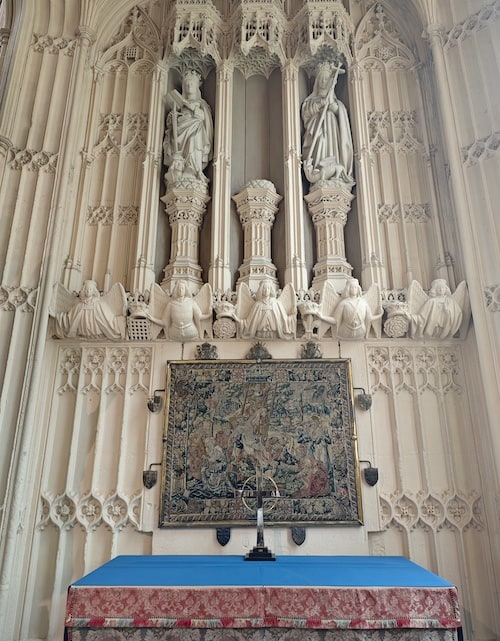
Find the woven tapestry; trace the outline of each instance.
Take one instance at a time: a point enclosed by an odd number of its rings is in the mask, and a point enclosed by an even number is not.
[[[172,361],[167,364],[167,400],[162,473],[161,527],[255,525],[258,491],[263,505],[266,525],[290,525],[361,524],[359,478],[350,363],[350,359],[313,359],[309,360],[221,361]]]

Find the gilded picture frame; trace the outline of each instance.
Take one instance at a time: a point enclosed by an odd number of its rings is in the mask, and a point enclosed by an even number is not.
[[[266,526],[362,525],[362,515],[359,466],[354,415],[351,364],[350,359],[304,359],[300,360],[224,360],[173,361],[167,362],[166,413],[162,467],[162,492],[160,512],[160,527],[208,526],[223,527],[255,524],[257,495],[260,486]]]

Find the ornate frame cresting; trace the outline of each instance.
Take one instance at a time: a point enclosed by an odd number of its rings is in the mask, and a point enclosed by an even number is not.
[[[171,361],[167,363],[166,419],[163,452],[160,527],[255,525],[256,514],[252,509],[251,489],[256,486],[255,479],[260,475],[264,492],[263,504],[266,525],[362,525],[360,480],[350,359],[305,359],[301,360],[223,360]]]

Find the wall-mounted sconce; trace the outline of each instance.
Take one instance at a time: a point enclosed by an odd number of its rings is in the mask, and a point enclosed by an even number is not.
[[[158,471],[150,469],[155,466],[161,466],[161,463],[151,463],[148,470],[143,470],[143,485],[147,488],[145,489],[150,489],[156,485],[158,476]]]
[[[363,470],[363,474],[366,482],[368,485],[373,486],[378,482],[379,477],[379,473],[378,468],[373,467],[369,460],[360,460],[359,463],[365,463],[369,465],[369,467]]]
[[[161,410],[162,400],[158,393],[166,391],[163,389],[158,389],[153,391],[153,396],[149,398],[147,402],[147,406],[150,412],[157,413]]]
[[[358,394],[355,398],[359,406],[362,410],[367,411],[371,408],[372,404],[372,395],[365,392],[365,389],[361,387],[354,387],[353,390],[361,390],[362,393]]]

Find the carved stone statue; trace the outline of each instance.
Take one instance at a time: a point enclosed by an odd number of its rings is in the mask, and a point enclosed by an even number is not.
[[[352,183],[353,157],[353,148],[351,132],[347,111],[344,105],[335,95],[335,87],[339,73],[345,73],[340,67],[336,67],[326,61],[319,65],[312,93],[302,103],[301,114],[305,129],[302,152],[304,171],[307,180],[311,183],[336,179],[344,183]]]
[[[71,338],[80,337],[88,339],[99,339],[124,340],[126,331],[126,317],[127,301],[124,289],[120,283],[116,283],[107,294],[101,296],[94,280],[86,280],[83,285],[78,297],[65,288],[61,283],[56,285],[51,314],[55,318],[56,326],[56,335],[60,338]]]
[[[200,181],[205,184],[209,181],[203,173],[211,157],[213,136],[213,124],[211,110],[206,101],[201,97],[200,86],[200,77],[196,72],[190,71],[184,75],[182,82],[182,94],[175,90],[168,93],[166,97],[167,106],[171,109],[168,114],[164,142],[164,153],[165,163],[169,168],[166,176],[167,186],[174,185],[184,179]]]
[[[381,304],[379,288],[377,284],[372,284],[364,296],[362,290],[357,279],[352,279],[346,283],[340,301],[337,306],[334,313],[337,329],[337,337],[350,340],[368,338],[372,329],[378,339],[381,334],[381,320],[383,313]]]
[[[153,338],[157,338],[162,328],[166,338],[175,341],[184,342],[202,339],[206,333],[208,337],[212,338],[212,291],[209,284],[205,284],[195,297],[191,295],[188,285],[184,281],[180,280],[176,282],[170,297],[157,283],[152,286],[150,296],[150,320],[157,326],[152,332]]]
[[[469,320],[468,303],[468,296],[465,280],[460,283],[452,295],[445,279],[436,279],[432,282],[428,296],[417,281],[412,281],[408,293],[408,302],[410,318],[410,326],[409,330],[411,338],[440,339],[451,338],[459,331],[464,322]]]
[[[335,291],[333,284],[326,282],[323,289],[320,303],[309,302],[300,307],[304,325],[306,338],[311,338],[315,333],[320,340],[330,329],[332,336],[342,339],[353,340],[368,338],[372,331],[378,339],[381,334],[381,319],[383,314],[379,286],[373,283],[363,296],[358,280],[353,278],[347,282],[341,295]]]
[[[270,339],[274,338],[291,339],[295,337],[296,331],[296,314],[297,310],[295,293],[292,284],[287,284],[278,298],[275,285],[270,279],[265,279],[260,284],[254,300],[250,290],[246,283],[240,283],[237,292],[236,308],[234,315],[241,338],[255,338]]]

